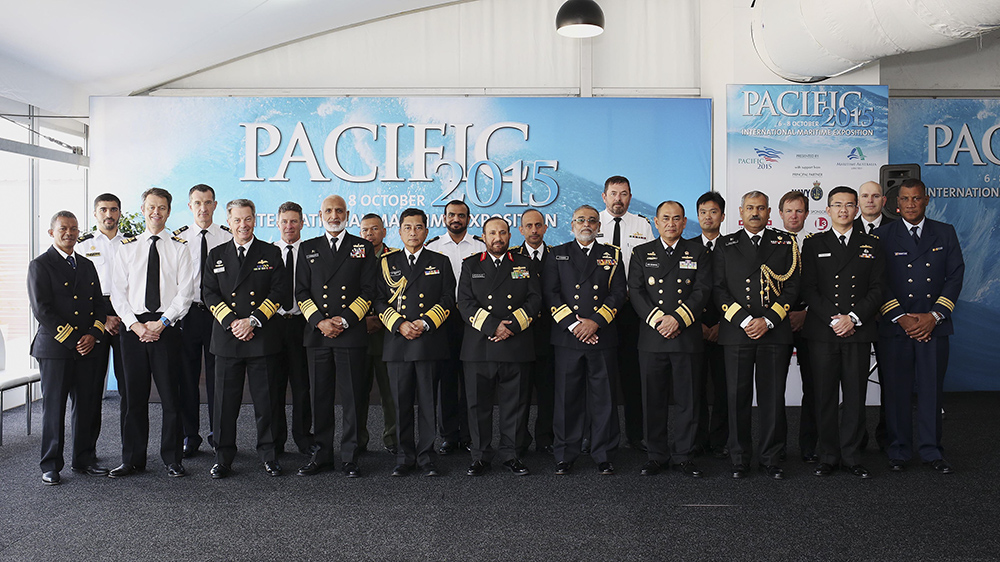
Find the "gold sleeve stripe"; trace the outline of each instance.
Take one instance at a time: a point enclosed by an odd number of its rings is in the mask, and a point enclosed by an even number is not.
[[[381,321],[386,328],[389,329],[394,325],[397,320],[403,319],[403,316],[398,313],[395,309],[391,308],[387,308],[380,316]]]
[[[437,304],[424,314],[434,324],[435,328],[440,328],[443,323],[447,319],[450,312],[449,310],[445,310],[442,306]]]
[[[232,311],[229,306],[224,303],[220,302],[220,303],[209,309],[218,322],[222,323],[223,321]]]
[[[257,308],[265,315],[265,318],[269,319],[278,311],[278,306],[274,303],[268,299],[264,299],[266,300]]]
[[[729,308],[725,309],[725,317],[727,321],[732,322],[734,317],[741,309],[741,304],[735,303],[727,307]]]
[[[105,324],[98,320],[95,320],[94,325],[97,328],[103,333],[105,332]]]
[[[364,318],[370,308],[371,302],[361,297],[357,297],[349,307],[350,310],[357,315],[358,318]]]
[[[949,309],[949,311],[954,311],[955,305],[951,300],[943,296],[941,296],[937,299],[936,303],[941,305]]]
[[[571,314],[571,311],[567,305],[562,305],[558,307],[552,307],[551,311],[554,320],[558,323],[564,319]]]
[[[63,343],[68,337],[72,332],[74,328],[68,323],[64,325],[59,327],[55,336],[54,337],[59,343]]]
[[[531,319],[521,307],[513,312],[513,314],[519,325],[522,331],[529,327],[532,321],[532,317]]]
[[[654,308],[646,318],[646,323],[655,329],[658,320],[665,315],[659,308]]]
[[[901,306],[899,302],[896,298],[884,304],[881,308],[881,312],[884,316],[888,312],[894,308]]]
[[[618,310],[609,308],[607,305],[602,305],[600,309],[597,310],[598,314],[602,316],[608,323],[612,323]]]
[[[474,316],[470,317],[470,322],[473,327],[477,330],[482,331],[484,325],[489,315],[487,311],[479,307]]]
[[[305,319],[309,319],[313,314],[318,312],[318,308],[314,303],[312,299],[306,299],[308,300],[298,302],[299,308],[303,315]]]
[[[783,306],[779,303],[774,303],[770,308],[778,315],[780,320],[784,320],[787,315],[787,313]]]
[[[693,314],[691,314],[689,309],[683,303],[674,310],[681,318],[687,328],[694,323],[694,318]]]

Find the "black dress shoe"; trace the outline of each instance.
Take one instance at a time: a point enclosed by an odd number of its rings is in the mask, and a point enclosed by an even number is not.
[[[189,458],[195,456],[199,451],[200,446],[202,442],[200,439],[196,441],[192,439],[185,439],[183,447],[183,458]]]
[[[813,474],[818,477],[826,477],[831,475],[834,469],[832,465],[828,463],[821,463],[813,470]]]
[[[732,478],[737,479],[742,479],[747,477],[749,471],[747,466],[743,464],[734,464],[732,468]]]
[[[813,464],[819,462],[819,457],[814,453],[806,453],[802,455],[802,460],[804,463]]]
[[[475,460],[469,467],[467,471],[467,475],[475,477],[484,475],[490,468],[489,464],[485,463],[481,460]]]
[[[421,468],[424,472],[424,477],[439,477],[440,475],[439,471],[433,463],[428,463]]]
[[[645,476],[653,476],[659,474],[662,468],[662,466],[660,462],[653,460],[649,460],[641,467],[640,475]]]
[[[112,478],[119,478],[127,476],[143,470],[138,467],[131,465],[127,464],[123,464],[109,471],[108,476]]]
[[[615,471],[612,462],[603,462],[598,464],[598,473],[601,475],[614,475]]]
[[[61,481],[60,475],[58,471],[47,471],[42,474],[42,480],[45,485],[59,485]]]
[[[582,440],[581,447],[581,453],[584,454],[590,454],[591,450],[591,448],[590,439],[585,438]]]
[[[557,462],[555,474],[558,475],[567,475],[571,473],[573,465],[569,462]]]
[[[309,462],[298,469],[297,474],[300,476],[309,476],[317,474],[327,469],[328,467],[327,465],[318,463],[314,461]]]
[[[862,465],[859,464],[846,467],[843,469],[855,476],[864,479],[868,479],[872,477],[871,473]]]
[[[530,472],[527,466],[523,464],[520,460],[515,458],[507,461],[502,464],[515,475],[520,476],[528,475]]]
[[[211,467],[210,474],[212,479],[221,479],[225,478],[230,475],[231,471],[230,466],[220,463],[216,463]]]
[[[186,475],[186,471],[183,466],[179,463],[172,463],[168,465],[167,464],[166,469],[168,476],[173,477],[182,477]]]
[[[554,454],[554,449],[553,445],[545,445],[540,448],[541,449],[536,448],[536,452],[539,451],[549,454]]]
[[[903,472],[905,469],[905,461],[897,459],[889,459],[889,469],[894,472]]]
[[[263,464],[265,472],[269,475],[267,476],[276,477],[281,476],[282,472],[282,468],[277,461],[265,461]]]
[[[75,473],[90,476],[107,476],[109,473],[109,469],[95,465],[89,465],[84,467],[72,467],[71,470]]]
[[[954,472],[951,466],[943,459],[937,459],[930,463],[931,467],[937,472],[941,474],[950,474]]]
[[[769,477],[776,480],[780,480],[784,479],[784,474],[782,468],[776,465],[764,465],[760,465],[760,470],[766,474]]]
[[[401,477],[405,476],[414,470],[414,465],[404,464],[400,464],[395,466],[391,475],[391,476],[396,477]]]
[[[342,471],[344,475],[348,478],[357,478],[361,476],[361,474],[358,465],[355,463],[349,462],[345,462],[342,466]]]
[[[458,442],[445,440],[440,446],[436,452],[440,455],[445,456],[449,455],[458,450],[460,446]]]
[[[392,455],[396,455],[398,453],[398,449],[396,445],[385,445],[384,447],[385,451]]]
[[[694,478],[699,478],[703,476],[703,474],[697,467],[693,461],[683,461],[675,466],[674,468],[685,475]]]

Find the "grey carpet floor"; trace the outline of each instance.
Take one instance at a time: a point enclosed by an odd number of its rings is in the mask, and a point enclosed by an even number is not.
[[[305,478],[293,475],[307,457],[291,452],[280,459],[287,475],[275,479],[265,475],[255,456],[252,409],[245,405],[240,418],[239,452],[231,478],[213,482],[208,475],[213,459],[206,451],[185,462],[189,477],[169,479],[158,462],[159,407],[152,405],[149,472],[119,480],[81,476],[64,469],[62,486],[43,487],[38,468],[38,408],[34,434],[26,437],[23,407],[4,413],[4,443],[0,450],[0,560],[680,560],[1000,560],[1000,452],[1000,393],[950,394],[946,398],[945,446],[956,473],[944,477],[915,462],[903,474],[889,473],[884,455],[870,448],[863,458],[876,477],[865,482],[843,473],[820,480],[797,457],[798,408],[789,408],[789,456],[786,481],[772,481],[757,473],[742,482],[728,478],[728,460],[698,459],[707,476],[696,481],[671,471],[652,478],[638,475],[645,456],[623,447],[616,457],[617,476],[599,476],[589,459],[580,459],[572,476],[556,477],[550,455],[533,452],[524,460],[534,473],[520,478],[497,468],[482,478],[467,478],[468,454],[440,457],[441,479],[389,477],[395,460],[379,448],[361,457],[362,478],[349,480],[336,471]],[[117,399],[104,400],[104,428],[98,448],[102,463],[112,468],[120,461]],[[374,436],[382,430],[381,410],[373,405],[369,427]],[[874,429],[878,409],[869,408],[869,429]]]

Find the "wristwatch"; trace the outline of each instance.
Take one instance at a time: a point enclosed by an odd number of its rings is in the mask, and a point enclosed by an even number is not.
[[[160,320],[163,324],[165,327],[169,327],[171,325],[171,321],[165,316],[162,316]]]
[[[937,325],[941,324],[945,319],[945,317],[941,313],[936,311],[932,311],[931,314],[934,316],[936,324]]]

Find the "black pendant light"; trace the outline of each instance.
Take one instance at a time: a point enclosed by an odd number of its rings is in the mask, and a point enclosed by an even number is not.
[[[604,31],[605,19],[602,9],[595,0],[567,0],[558,11],[556,18],[556,27],[559,34],[567,37],[578,38],[595,37]]]

